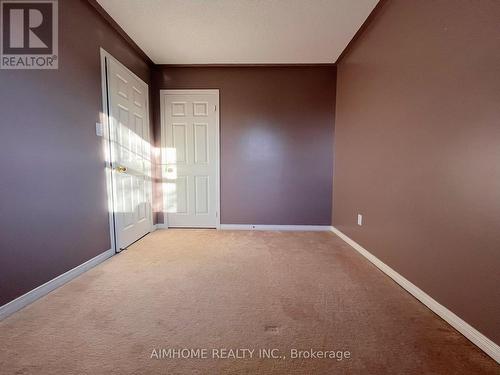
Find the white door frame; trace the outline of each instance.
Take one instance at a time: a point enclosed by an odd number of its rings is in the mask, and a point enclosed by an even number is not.
[[[144,83],[148,89],[146,99],[146,119],[149,128],[150,126],[149,99],[149,86],[139,77],[127,68],[109,53],[101,47],[100,49],[101,69],[102,108],[101,115],[101,121],[103,133],[102,137],[103,143],[103,149],[105,157],[105,167],[109,223],[111,246],[115,253],[121,251],[116,247],[115,224],[114,215],[115,209],[113,191],[113,176],[112,172],[113,148],[111,144],[110,130],[109,109],[108,105],[109,101],[107,83],[107,68],[106,61],[112,61],[119,65],[128,72],[135,78]],[[149,216],[150,226],[150,231],[154,231],[153,218],[153,207],[152,200],[153,198],[152,183],[150,195],[151,199],[151,211]],[[153,171],[153,161],[151,157],[151,171]],[[150,143],[152,135],[150,131]]]
[[[164,96],[167,94],[216,94],[217,98],[216,111],[216,133],[215,131],[216,139],[216,148],[215,153],[217,157],[216,166],[216,184],[215,188],[216,192],[216,229],[220,229],[221,224],[220,223],[221,212],[220,207],[220,164],[221,160],[220,153],[220,98],[219,89],[162,89],[160,92],[160,107],[161,129],[161,146],[160,165],[162,165],[164,158],[163,159],[166,146],[166,127],[164,115],[165,109]],[[163,209],[164,226],[168,227],[168,213]],[[164,201],[164,193],[162,188],[162,205]],[[163,174],[161,178],[163,179]]]

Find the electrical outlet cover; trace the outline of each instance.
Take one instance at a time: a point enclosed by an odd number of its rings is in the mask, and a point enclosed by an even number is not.
[[[363,224],[363,216],[360,214],[358,214],[357,219],[357,224],[360,226],[364,225]]]

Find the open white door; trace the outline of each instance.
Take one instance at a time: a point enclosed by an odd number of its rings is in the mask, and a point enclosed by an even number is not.
[[[148,105],[148,86],[111,56],[107,55],[106,60],[109,132],[113,205],[115,247],[118,252],[151,231],[152,227],[152,171]]]
[[[161,90],[162,144],[162,170],[164,205],[168,227],[193,227],[218,228],[220,224],[219,210],[219,90]]]

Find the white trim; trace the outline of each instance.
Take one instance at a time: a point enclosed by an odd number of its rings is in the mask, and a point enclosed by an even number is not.
[[[380,260],[360,245],[354,241],[335,227],[331,227],[331,231],[347,243],[403,288],[421,302],[447,322],[497,362],[500,363],[500,347],[451,311],[442,305],[415,285]]]
[[[242,224],[221,224],[220,229],[225,230],[229,230],[266,231],[330,231],[332,226],[310,225],[264,225]]]
[[[101,57],[107,57],[115,61],[116,62],[136,79],[145,85],[148,89],[149,90],[149,86],[143,79],[133,72],[128,68],[112,55],[104,49],[105,48],[100,47]],[[149,91],[148,92],[148,99],[149,97]]]
[[[168,225],[166,224],[160,223],[156,223],[158,224],[154,224],[153,227],[152,231],[153,231],[161,229],[168,229]]]
[[[220,220],[221,216],[221,203],[220,182],[221,178],[220,173],[221,156],[220,151],[220,89],[160,89],[160,114],[161,130],[160,139],[162,152],[165,147],[166,143],[165,133],[166,135],[164,116],[164,104],[163,95],[170,94],[216,94],[217,98],[216,113],[216,149],[215,151],[219,161],[216,164],[216,197],[217,201],[216,206],[217,211],[216,216],[216,229],[221,229],[221,224]],[[164,211],[163,215],[165,228],[168,228],[168,213]],[[160,151],[160,166],[162,165],[163,161],[163,157]],[[164,197],[162,195],[162,205],[164,201]],[[161,166],[160,171],[162,170]]]
[[[147,91],[146,102],[146,116],[149,129],[149,142],[152,143],[152,137],[150,117],[150,104],[149,85],[145,83],[142,79],[122,64],[122,63],[101,47],[100,49],[101,69],[102,110],[101,113],[101,122],[103,126],[103,143],[105,159],[107,195],[108,199],[108,206],[109,226],[112,249],[116,252],[121,251],[116,246],[114,226],[114,207],[113,186],[112,165],[113,155],[112,157],[113,148],[110,143],[110,123],[107,103],[109,102],[108,97],[108,92],[106,82],[106,59],[112,60],[124,69],[136,79],[146,86]],[[151,175],[151,183],[150,200],[151,207],[149,220],[150,226],[150,231],[154,231],[153,216],[153,188],[154,180]],[[151,155],[151,171],[154,171],[154,166],[153,155]]]
[[[108,219],[111,244],[111,249],[116,252],[116,248],[114,228],[114,204],[112,179],[111,150],[112,148],[110,144],[110,129],[108,116],[107,97],[107,86],[106,82],[107,78],[106,73],[106,59],[112,56],[100,47],[101,71],[102,108],[101,115],[101,120],[103,131],[102,142],[105,159],[105,170],[107,194],[108,206]]]
[[[19,297],[12,301],[0,307],[0,321],[17,311],[28,305],[66,283],[92,268],[101,263],[115,254],[114,249],[109,249],[84,263],[68,271]]]
[[[180,95],[187,94],[185,95],[194,94],[217,94],[219,97],[219,89],[161,89],[160,92],[161,95],[168,94],[182,94]]]

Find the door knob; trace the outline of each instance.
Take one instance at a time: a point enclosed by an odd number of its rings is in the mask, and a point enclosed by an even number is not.
[[[127,171],[127,167],[123,166],[119,166],[114,169],[119,173],[125,173]]]

